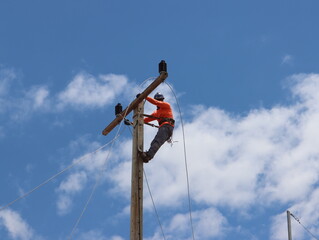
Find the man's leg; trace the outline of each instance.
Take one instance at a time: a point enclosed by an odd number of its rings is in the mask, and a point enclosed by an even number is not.
[[[172,126],[166,124],[159,128],[159,129],[154,139],[151,143],[151,145],[149,150],[147,153],[149,159],[152,159],[161,146],[172,136],[173,128]]]

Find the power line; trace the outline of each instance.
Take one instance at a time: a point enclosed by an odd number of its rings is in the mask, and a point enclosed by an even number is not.
[[[99,184],[102,178],[102,175],[105,169],[106,164],[109,157],[111,153],[115,141],[114,140],[111,146],[108,154],[103,164],[99,175],[95,183],[87,200],[81,212],[81,213],[77,219],[75,224],[74,225],[68,238],[68,240],[71,240],[73,235],[83,216],[86,211],[89,204],[92,199],[97,187]],[[119,136],[118,132],[116,138]]]
[[[187,182],[188,200],[189,209],[190,225],[191,223],[192,236],[193,240],[195,240],[194,227],[193,228],[192,211],[191,203],[190,188],[189,178],[188,167],[186,149],[186,145],[185,136],[184,125],[181,110],[177,97],[172,87],[166,82],[165,82],[172,92],[176,100],[176,103],[178,107],[181,123],[183,139],[184,153],[184,157],[185,167]]]
[[[299,219],[290,212],[290,215],[304,228],[308,233],[310,235],[317,240],[319,240],[310,230],[303,225]]]
[[[0,208],[0,211],[4,210],[9,207],[16,202],[26,197],[40,188],[44,186],[57,177],[66,171],[72,168],[76,165],[78,164],[89,157],[90,155],[94,154],[99,151],[106,147],[108,145],[115,141],[119,136],[116,136],[110,141],[104,145],[92,152],[82,157],[71,164],[46,180],[40,184],[29,191],[20,196],[14,200],[5,205]]]
[[[110,151],[107,157],[104,162],[98,178],[95,183],[95,184],[92,189],[91,193],[84,206],[74,226],[73,227],[68,239],[71,240],[74,233],[88,206],[94,194],[102,176],[108,157],[109,158],[111,151],[110,149]],[[119,132],[123,124],[123,121],[121,121],[115,138],[116,138],[119,136]],[[139,87],[144,84],[144,83],[153,78],[149,78],[145,80],[144,80],[142,84],[139,85]],[[132,102],[131,102],[127,108],[124,114],[125,117],[126,115],[128,110]],[[112,144],[111,148],[112,149],[114,144]]]
[[[114,144],[115,141],[113,141],[109,152],[103,164],[99,175],[95,183],[87,200],[81,212],[81,213],[76,221],[75,225],[74,225],[70,234],[68,238],[68,240],[71,240],[73,235],[83,216],[96,190],[96,189],[102,178],[103,173],[105,169],[106,164],[109,157],[113,148]],[[121,121],[119,125],[119,127],[115,136],[114,139],[116,139],[121,135],[120,132],[121,129],[123,125],[123,121]],[[125,113],[124,114],[125,117],[129,108],[129,106],[128,106]],[[125,130],[125,129],[126,128],[122,129]]]

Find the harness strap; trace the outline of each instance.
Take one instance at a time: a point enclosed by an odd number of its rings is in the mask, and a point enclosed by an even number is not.
[[[171,118],[160,117],[156,117],[151,115],[143,114],[144,116],[160,120],[159,123],[160,125],[165,122],[168,122],[173,125],[175,124],[175,120]]]
[[[160,125],[165,122],[169,122],[170,124],[174,125],[175,121],[174,119],[170,118],[160,118],[163,120],[159,121],[159,123]]]

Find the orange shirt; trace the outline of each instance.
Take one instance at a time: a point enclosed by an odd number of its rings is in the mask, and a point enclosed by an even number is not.
[[[146,97],[146,100],[155,105],[159,108],[150,115],[156,117],[154,118],[150,117],[146,117],[144,120],[145,123],[148,123],[152,121],[157,120],[160,125],[160,127],[165,124],[170,124],[168,125],[174,126],[173,124],[168,121],[165,121],[160,124],[161,121],[164,121],[161,119],[155,119],[158,118],[168,118],[173,119],[173,113],[170,104],[166,102],[160,101],[157,100],[150,97]]]

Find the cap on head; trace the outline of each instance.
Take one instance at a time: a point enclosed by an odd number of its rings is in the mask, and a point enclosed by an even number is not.
[[[154,95],[154,99],[158,100],[159,101],[163,101],[165,99],[163,94],[162,94],[158,92]]]

